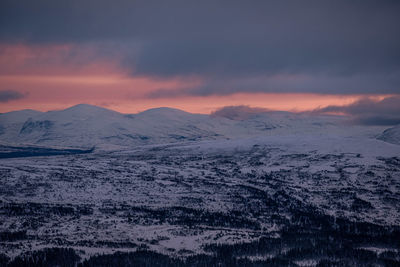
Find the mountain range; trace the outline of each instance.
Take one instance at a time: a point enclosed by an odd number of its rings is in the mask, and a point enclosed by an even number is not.
[[[377,138],[384,141],[396,144],[400,144],[400,126],[387,129],[380,127],[355,126],[346,123],[346,117],[272,111],[268,111],[252,114],[243,119],[234,119],[221,116],[213,116],[202,114],[193,114],[181,110],[169,108],[159,108],[151,109],[135,114],[124,114],[100,107],[86,104],[81,104],[62,110],[43,112],[31,110],[23,110],[0,114],[0,142],[4,144],[21,145],[31,145],[65,147],[87,147],[109,148],[189,141],[246,138],[254,136],[276,135],[333,134],[361,135],[371,138]]]

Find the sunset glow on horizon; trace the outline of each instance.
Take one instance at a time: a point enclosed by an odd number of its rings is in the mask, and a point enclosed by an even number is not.
[[[2,46],[0,50],[0,83],[2,87],[19,93],[22,97],[1,103],[0,113],[24,109],[32,109],[40,111],[59,110],[81,103],[85,103],[100,106],[124,113],[136,113],[147,109],[165,106],[184,110],[188,112],[207,114],[224,106],[245,105],[285,111],[307,111],[331,105],[346,105],[358,100],[367,96],[376,99],[381,99],[391,94],[329,94],[307,93],[285,93],[241,92],[225,94],[211,94],[204,96],[185,94],[185,89],[200,86],[204,83],[201,77],[181,77],[161,78],[148,75],[130,75],[116,61],[100,59],[87,59],[90,50],[87,46],[83,49],[67,45],[47,46],[43,48],[18,44],[14,46]],[[161,91],[167,91],[165,95],[154,97],[150,94]],[[178,92],[169,97],[168,92]],[[72,58],[68,55],[76,53]]]
[[[63,109],[81,103],[96,105],[125,113],[136,113],[147,109],[166,106],[191,112],[207,114],[221,107],[239,105],[298,112],[331,106],[347,105],[364,98],[379,100],[388,97],[400,95],[400,66],[397,60],[399,39],[390,25],[396,14],[392,9],[385,9],[386,14],[379,24],[368,22],[364,19],[374,13],[374,9],[361,10],[357,5],[346,5],[349,11],[344,17],[328,6],[315,4],[316,12],[311,12],[302,4],[294,4],[298,11],[286,10],[285,5],[241,5],[236,3],[228,6],[216,4],[211,11],[208,6],[199,5],[194,11],[190,4],[178,2],[174,4],[179,9],[163,5],[163,12],[156,12],[151,6],[144,3],[131,4],[125,1],[113,7],[113,16],[107,13],[110,4],[86,2],[78,5],[68,4],[62,9],[42,3],[31,4],[34,12],[10,3],[4,5],[6,24],[0,26],[0,113],[29,108],[42,111]],[[43,25],[30,22],[43,20],[49,22]],[[21,14],[32,17],[28,24],[24,19]],[[154,22],[146,19],[155,12]],[[190,20],[187,16],[187,11],[193,12]],[[90,19],[83,15],[86,11],[90,15]],[[347,26],[343,32],[342,23]],[[285,16],[278,16],[281,11]]]

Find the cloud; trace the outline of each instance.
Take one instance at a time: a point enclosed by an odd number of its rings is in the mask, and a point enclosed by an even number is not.
[[[167,98],[183,96],[199,96],[222,95],[228,95],[238,93],[312,93],[335,94],[396,94],[400,93],[400,70],[399,73],[388,75],[384,74],[380,75],[363,74],[351,76],[334,77],[323,74],[288,74],[284,73],[271,75],[245,76],[233,77],[222,77],[204,78],[200,84],[178,90],[172,90],[160,89],[148,93],[148,98]]]
[[[306,2],[293,0],[271,1],[216,1],[210,0],[198,1],[176,0],[165,1],[147,0],[130,1],[84,0],[57,1],[1,0],[0,5],[0,43],[25,43],[38,45],[51,44],[67,44],[100,46],[98,57],[106,55],[118,56],[121,66],[133,76],[146,76],[167,78],[193,76],[200,77],[205,81],[203,86],[189,88],[181,93],[190,95],[231,94],[237,92],[304,92],[357,94],[362,93],[392,94],[400,92],[400,15],[400,2],[371,0],[357,1],[338,0],[334,1],[311,0]],[[280,77],[307,77],[299,80],[285,80]]]
[[[215,117],[222,117],[227,118],[233,120],[244,120],[254,115],[262,113],[268,112],[271,110],[264,108],[253,107],[242,105],[238,106],[226,106],[219,109],[211,113],[210,116]]]
[[[350,116],[353,122],[360,124],[369,125],[393,125],[400,124],[400,96],[395,96],[391,97],[388,97],[381,100],[376,100],[369,98],[364,98],[357,101],[351,104],[343,106],[330,106],[314,110],[313,113],[319,114],[330,113],[342,113]]]
[[[17,91],[11,90],[0,90],[0,102],[7,102],[20,99],[25,97],[25,94],[23,94]]]

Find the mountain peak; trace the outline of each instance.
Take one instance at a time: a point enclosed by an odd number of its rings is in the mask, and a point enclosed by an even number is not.
[[[178,109],[167,107],[160,107],[156,108],[153,108],[146,110],[140,113],[180,113],[184,114],[183,113],[187,114],[188,112]]]
[[[59,111],[53,111],[51,112],[63,113],[71,115],[83,116],[88,115],[94,115],[115,114],[121,114],[117,112],[109,109],[93,105],[87,104],[79,104]]]
[[[176,120],[174,119],[184,118],[188,116],[192,116],[195,115],[182,110],[166,107],[159,107],[161,108],[157,108],[149,109],[138,114],[139,116],[150,117],[150,118],[155,117],[162,117],[171,119]]]
[[[62,111],[75,110],[87,111],[90,110],[102,110],[113,111],[102,107],[97,106],[83,103],[80,104],[78,104],[65,109]]]

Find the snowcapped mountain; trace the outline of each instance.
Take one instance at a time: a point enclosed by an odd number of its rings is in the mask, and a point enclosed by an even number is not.
[[[21,111],[6,113],[0,115],[0,140],[7,143],[22,144],[20,143],[56,146],[68,146],[85,147],[103,144],[126,145],[134,145],[158,142],[163,138],[173,137],[179,134],[186,138],[190,138],[190,122],[197,123],[206,116],[199,116],[167,108],[151,110],[135,115],[126,115],[103,108],[84,104],[80,104],[60,111],[39,112],[33,111]],[[210,134],[204,131],[199,131],[202,136]]]
[[[84,104],[80,104],[63,110],[44,112],[25,110],[0,114],[0,142],[8,144],[31,144],[45,146],[82,147],[133,146],[151,144],[168,143],[182,141],[226,139],[244,138],[252,136],[280,135],[309,133],[316,134],[323,134],[342,131],[344,118],[339,116],[321,116],[283,112],[268,112],[253,114],[245,119],[231,119],[221,116],[212,116],[201,114],[193,114],[181,110],[169,108],[155,108],[136,114],[123,114],[100,107]],[[364,129],[358,132],[365,132]]]
[[[7,141],[13,143],[15,143],[10,139],[17,136],[20,130],[22,125],[30,118],[34,117],[42,113],[37,111],[31,110],[21,110],[19,111],[15,111],[3,114],[0,114],[0,141]]]
[[[383,141],[395,144],[400,144],[400,125],[397,125],[397,126],[387,129],[380,135],[379,134],[378,139],[383,140]]]

